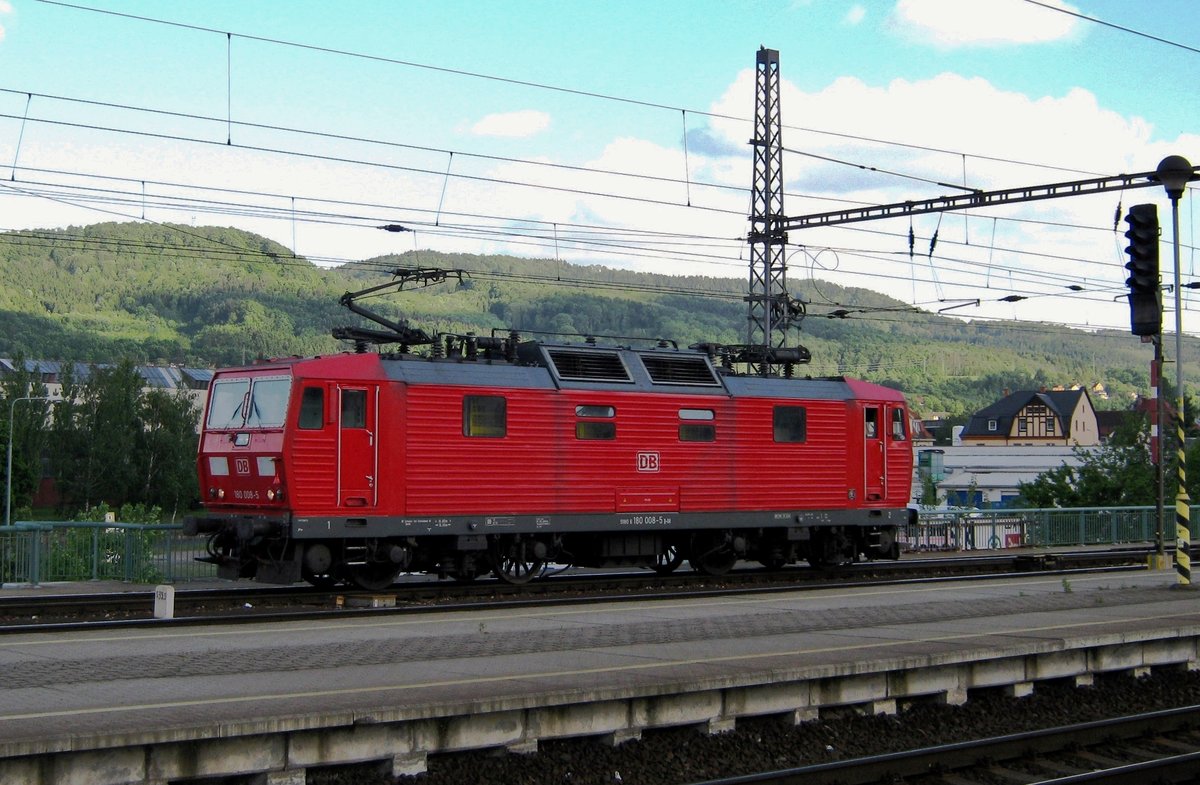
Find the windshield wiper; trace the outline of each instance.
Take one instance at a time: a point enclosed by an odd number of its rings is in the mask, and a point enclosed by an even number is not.
[[[238,402],[237,407],[233,410],[229,416],[224,419],[224,427],[233,427],[241,424],[242,419],[239,415],[245,408],[249,394],[249,389]]]

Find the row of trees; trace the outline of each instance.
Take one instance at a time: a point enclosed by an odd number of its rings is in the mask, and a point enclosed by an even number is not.
[[[1158,489],[1157,475],[1149,447],[1149,423],[1147,417],[1130,416],[1099,448],[1077,451],[1080,461],[1077,466],[1064,465],[1044,473],[1032,481],[1021,485],[1021,500],[1024,506],[1032,508],[1072,507],[1144,506],[1156,504]],[[1195,406],[1190,397],[1185,400],[1185,422],[1189,423],[1184,451],[1187,492],[1192,500],[1200,499],[1200,440],[1196,439]],[[1179,443],[1175,427],[1169,424],[1163,437],[1163,467],[1167,502],[1170,506],[1175,495]]]
[[[47,387],[36,374],[26,371],[20,357],[14,364],[18,370],[0,383],[4,440],[12,433],[12,476],[4,480],[11,484],[14,519],[30,505],[44,473],[55,479],[62,513],[74,515],[104,502],[114,507],[131,504],[160,507],[172,519],[199,501],[195,467],[198,408],[186,391],[143,390],[145,383],[130,360],[110,368],[92,369],[86,379],[74,379],[69,365],[64,365],[61,399],[50,400]]]

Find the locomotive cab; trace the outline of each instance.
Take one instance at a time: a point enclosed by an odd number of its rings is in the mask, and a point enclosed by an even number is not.
[[[205,420],[204,440],[200,450],[200,478],[208,507],[218,509],[226,504],[269,510],[281,508],[285,498],[282,470],[283,433],[291,387],[291,376],[274,373],[260,375],[228,375],[215,377]]]
[[[213,548],[229,550],[234,541],[247,543],[263,538],[277,537],[286,528],[289,518],[287,504],[289,495],[284,470],[285,428],[293,380],[286,369],[265,368],[219,372],[214,376],[205,413],[197,463],[201,492],[208,515],[185,519],[185,533],[215,533],[207,560],[218,563],[224,577],[249,577],[254,574],[243,565],[234,563]]]
[[[379,411],[381,389],[378,381],[347,372],[336,357],[217,372],[211,385],[198,456],[198,471],[206,513],[184,519],[185,533],[210,535],[206,560],[217,565],[222,578],[252,578],[269,583],[292,583],[303,579],[318,585],[331,585],[346,578],[366,588],[385,587],[412,558],[404,538],[364,538],[380,499],[378,468],[380,462]],[[393,486],[391,499],[403,499],[403,491]]]

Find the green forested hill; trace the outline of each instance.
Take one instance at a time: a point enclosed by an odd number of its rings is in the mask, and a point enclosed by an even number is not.
[[[406,318],[427,331],[486,332],[506,329],[674,339],[683,345],[699,341],[745,342],[744,280],[692,276],[674,277],[503,256],[474,256],[423,251],[362,261],[334,269],[320,268],[265,238],[233,229],[125,223],[109,223],[61,230],[0,233],[0,355],[104,363],[126,358],[143,363],[229,364],[261,356],[325,353],[345,348],[329,335],[333,326],[363,323],[337,303],[341,293],[388,281],[390,268],[419,266],[467,270],[464,280],[370,299],[369,306],[394,318]],[[1006,388],[1102,383],[1113,398],[1094,401],[1099,408],[1124,407],[1133,392],[1145,392],[1151,350],[1126,333],[1093,334],[1025,323],[971,323],[905,309],[903,304],[877,293],[820,283],[816,291],[797,291],[814,299],[800,339],[813,353],[813,374],[845,373],[891,384],[905,390],[920,412],[963,415],[997,399]],[[828,318],[839,307],[851,312],[848,318]]]

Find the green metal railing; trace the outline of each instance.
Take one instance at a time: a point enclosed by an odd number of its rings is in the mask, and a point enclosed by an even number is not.
[[[18,522],[8,527],[0,526],[0,584],[32,584],[61,581],[115,580],[133,583],[177,583],[216,577],[216,566],[194,560],[205,553],[206,536],[183,536],[181,526],[92,522]],[[1155,542],[1156,511],[1154,507],[1121,508],[949,511],[919,513],[918,523],[905,526],[900,534],[903,551],[966,550],[1026,547],[1056,547]],[[1167,542],[1174,544],[1173,511],[1169,511]]]
[[[136,583],[174,583],[217,576],[215,565],[195,561],[195,557],[204,555],[206,537],[185,537],[179,525],[158,525],[93,522],[40,522],[18,522],[9,527],[0,527],[0,583],[34,584],[61,581],[114,580]]]
[[[1148,506],[1115,508],[1018,509],[919,512],[917,524],[905,526],[901,536],[902,548],[909,551],[990,549],[1020,547],[1057,547],[1156,542],[1157,508]],[[1174,542],[1173,511],[1168,510],[1166,540]]]

